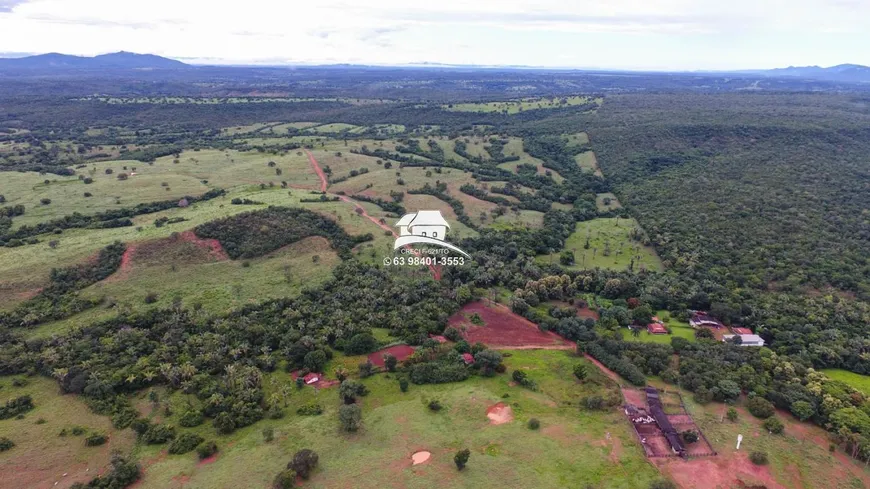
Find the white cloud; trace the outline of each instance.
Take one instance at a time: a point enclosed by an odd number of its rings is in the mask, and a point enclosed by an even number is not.
[[[297,1],[250,0],[230,3],[201,0],[151,0],[144,2],[117,0],[0,0],[0,52],[61,52],[90,55],[120,50],[232,62],[338,62],[402,63],[422,61],[491,64],[511,64],[628,66],[714,67],[716,62],[725,67],[747,66],[765,52],[764,61],[783,65],[817,52],[798,46],[816,37],[827,42],[834,36],[856,36],[870,46],[870,4],[859,0],[619,0],[608,1],[512,0],[441,0],[437,2],[398,0],[371,0],[363,3],[344,0]],[[595,52],[574,50],[566,57],[565,49],[595,44]],[[775,57],[789,57],[789,44],[793,44],[794,57],[777,62]],[[844,49],[841,54],[860,51]]]

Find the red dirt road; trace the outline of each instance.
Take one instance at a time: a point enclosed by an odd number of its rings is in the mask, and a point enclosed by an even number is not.
[[[406,345],[396,345],[373,353],[368,356],[368,360],[373,364],[381,368],[385,367],[383,356],[385,354],[392,354],[400,362],[406,359],[413,354],[415,350],[413,347]]]
[[[366,218],[383,230],[391,233],[395,237],[399,237],[392,228],[387,225],[380,222],[380,220],[368,215],[366,211],[362,206],[346,196],[340,194],[339,199],[354,206],[357,213]],[[320,180],[320,192],[326,192],[328,184],[326,176],[319,164],[313,155],[309,150],[305,149],[310,164]],[[430,265],[429,267],[436,281],[441,279],[441,266]]]
[[[492,348],[509,348],[570,349],[574,348],[572,343],[551,332],[541,332],[535,324],[514,313],[506,306],[495,303],[478,301],[467,305],[449,319],[449,324],[461,330],[466,329],[462,334],[469,343],[481,342]],[[482,319],[485,325],[481,326],[473,325],[467,317],[476,312]]]

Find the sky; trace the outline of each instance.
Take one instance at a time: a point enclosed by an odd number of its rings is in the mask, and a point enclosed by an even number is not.
[[[258,64],[343,63],[388,65],[428,63],[614,69],[686,70],[749,69],[851,63],[870,65],[870,0],[429,0],[246,0],[240,3],[203,0],[0,0],[0,56],[61,52],[66,54],[93,55],[119,51],[151,53],[195,63],[220,64]]]

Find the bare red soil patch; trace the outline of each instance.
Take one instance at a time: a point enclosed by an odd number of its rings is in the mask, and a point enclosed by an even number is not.
[[[712,489],[761,485],[769,489],[788,489],[773,478],[767,466],[757,466],[748,461],[748,453],[738,452],[725,456],[685,460],[672,458],[668,459],[662,458],[652,459],[654,464],[673,478],[681,488],[704,489]]]
[[[205,239],[197,237],[191,229],[173,237],[152,240],[136,243],[128,243],[120,263],[119,270],[108,280],[116,280],[123,279],[137,265],[157,265],[173,262],[189,264],[228,260],[228,256],[218,241],[214,239]]]
[[[500,402],[487,408],[487,417],[490,421],[490,424],[497,425],[503,424],[513,420],[512,408],[504,403]]]
[[[391,354],[400,362],[411,356],[415,350],[413,347],[406,345],[397,345],[374,352],[368,356],[368,360],[373,364],[384,369],[385,366],[383,356],[386,354]]]
[[[505,305],[479,301],[467,305],[449,319],[449,324],[461,331],[464,338],[471,343],[481,342],[495,348],[514,348],[518,347],[533,348],[574,348],[570,342],[551,332],[543,332],[532,322],[514,313]],[[472,324],[468,317],[475,313],[480,316],[484,324],[480,326]]]
[[[318,381],[311,383],[306,385],[318,388],[330,388],[341,383],[337,380],[327,380],[324,375],[318,374],[320,378]],[[291,371],[291,378],[295,381],[298,377],[299,370]]]
[[[180,238],[185,241],[193,244],[201,248],[207,249],[214,258],[218,260],[228,260],[229,257],[218,240],[216,239],[198,238],[192,230],[189,230],[181,233]]]

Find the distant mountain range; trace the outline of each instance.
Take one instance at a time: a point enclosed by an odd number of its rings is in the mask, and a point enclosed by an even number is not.
[[[0,58],[0,72],[50,72],[55,73],[104,70],[178,70],[195,68],[196,66],[172,59],[150,54],[138,54],[124,51],[115,53],[86,57],[53,53],[13,58]],[[856,64],[843,64],[825,68],[816,66],[782,68],[763,70],[747,70],[708,72],[693,72],[719,76],[730,73],[746,76],[785,77],[837,82],[860,83],[870,83],[870,67]],[[411,65],[393,67],[338,64],[320,67],[338,69],[350,67],[363,68],[433,68],[463,70],[480,69],[505,69],[579,71],[616,72],[629,70],[593,70],[520,66],[466,65],[456,65],[433,63],[416,63]],[[222,66],[228,69],[255,69],[263,66]],[[283,65],[271,65],[270,68],[281,68]]]
[[[137,54],[124,51],[120,52],[88,57],[52,53],[16,58],[0,58],[0,70],[43,70],[58,71],[81,70],[116,69],[182,69],[191,67],[183,62],[151,54]]]
[[[834,81],[851,82],[870,82],[870,67],[856,64],[842,64],[825,68],[817,66],[796,67],[792,66],[785,68],[781,68],[766,70],[747,71],[747,73],[756,73],[768,76],[783,77],[792,77]]]

